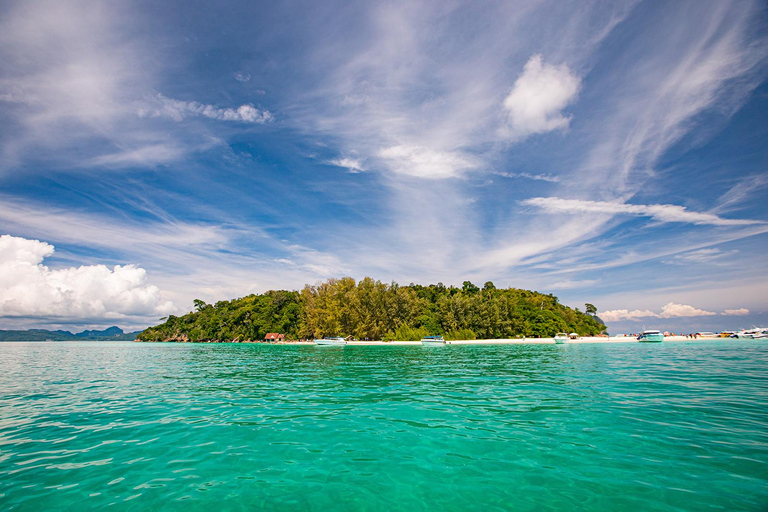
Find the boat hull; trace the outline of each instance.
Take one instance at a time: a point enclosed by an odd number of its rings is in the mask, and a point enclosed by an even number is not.
[[[638,338],[639,343],[640,342],[663,342],[664,338],[664,334],[646,334],[648,335],[643,335]]]
[[[424,346],[435,346],[435,347],[447,345],[445,341],[426,341],[422,340],[421,343]]]
[[[346,340],[334,340],[318,339],[320,340],[315,340],[315,344],[319,346],[344,346],[347,344]]]
[[[566,344],[568,340],[568,338],[559,337],[555,337],[554,340],[556,344]]]

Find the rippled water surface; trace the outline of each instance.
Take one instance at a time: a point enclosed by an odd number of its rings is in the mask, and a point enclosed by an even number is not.
[[[0,343],[0,510],[251,510],[519,510],[766,510],[768,506],[768,342],[746,340],[684,343],[409,347],[345,347],[107,343]]]

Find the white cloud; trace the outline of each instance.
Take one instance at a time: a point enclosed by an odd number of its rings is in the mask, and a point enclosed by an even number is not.
[[[725,252],[715,248],[706,248],[702,249],[691,251],[676,255],[669,260],[664,260],[663,263],[682,265],[701,263],[713,263],[721,261],[726,257],[738,254],[738,250],[727,251]]]
[[[745,316],[750,314],[750,310],[746,308],[741,308],[737,309],[728,309],[724,310],[722,314],[724,315],[731,316]]]
[[[473,158],[460,152],[452,151],[438,151],[423,147],[407,145],[397,145],[380,150],[377,155],[383,159],[388,167],[397,174],[429,179],[439,179],[456,177],[473,168],[477,165]]]
[[[521,139],[533,134],[568,128],[571,117],[563,115],[562,110],[576,98],[580,87],[580,79],[564,64],[557,66],[543,63],[542,55],[534,55],[529,60],[503,103],[509,117],[509,135],[514,139]]]
[[[91,4],[80,2],[13,2],[4,7],[0,23],[0,60],[3,64],[3,75],[0,79],[0,101],[12,103],[11,108],[2,108],[3,123],[15,128],[5,132],[0,142],[0,173],[31,159],[53,160],[58,170],[87,166],[152,166],[176,161],[191,151],[210,148],[213,137],[205,127],[186,125],[172,131],[136,114],[138,109],[151,112],[159,108],[160,100],[148,101],[166,67],[148,41],[138,37],[131,30],[137,26],[133,7],[122,4]],[[245,122],[259,122],[266,119],[266,112],[249,105],[235,109],[219,109],[212,114]]]
[[[595,279],[586,279],[584,280],[570,280],[560,281],[553,284],[547,287],[547,288],[555,290],[564,290],[569,289],[584,288],[593,285],[599,281]]]
[[[185,152],[184,148],[176,144],[170,143],[171,144],[153,144],[141,146],[134,149],[130,148],[112,153],[102,155],[92,158],[87,164],[93,166],[118,167],[136,165],[143,165],[150,166],[172,162],[180,158]]]
[[[631,58],[614,77],[606,93],[605,107],[611,110],[595,127],[596,140],[579,171],[582,191],[594,197],[629,197],[643,187],[654,175],[658,161],[668,149],[688,135],[692,135],[684,145],[700,143],[717,132],[722,122],[739,110],[755,88],[764,82],[764,63],[768,48],[764,34],[757,36],[751,27],[761,9],[759,2],[721,2],[704,9],[690,9],[685,3],[671,3],[664,5],[668,10],[664,20],[659,19],[654,29],[646,32],[637,42]],[[714,114],[706,125],[697,122],[697,116],[705,112]]]
[[[750,199],[764,196],[756,192],[768,186],[768,174],[758,174],[743,178],[719,198],[718,205],[716,211],[722,211],[733,210],[741,208],[748,204]]]
[[[650,310],[636,310],[630,311],[626,309],[610,310],[599,313],[599,317],[606,322],[614,322],[624,320],[638,320],[644,318],[672,318],[685,317],[708,316],[714,315],[717,313],[699,309],[689,305],[678,304],[670,302],[662,307],[661,313],[657,313]]]
[[[549,213],[601,214],[616,215],[621,214],[648,217],[660,222],[680,222],[701,225],[728,226],[737,226],[765,224],[765,221],[744,219],[725,219],[710,213],[693,212],[682,206],[668,204],[636,205],[618,202],[608,202],[559,198],[555,197],[538,197],[521,201],[522,205],[537,207]]]
[[[673,302],[668,302],[662,309],[661,317],[664,318],[686,317],[707,316],[715,315],[716,313],[699,309],[689,305],[677,304]]]
[[[617,310],[612,310],[601,312],[597,315],[605,322],[614,322],[624,320],[636,320],[641,318],[660,317],[660,315],[649,310],[636,310],[630,311],[626,309],[619,309]]]
[[[335,255],[318,251],[298,245],[287,246],[287,249],[290,253],[290,258],[278,258],[275,261],[284,265],[299,267],[306,271],[315,278],[325,278],[348,274],[349,270],[339,258]]]
[[[353,173],[357,173],[365,171],[365,169],[361,160],[347,157],[342,158],[334,159],[327,162],[329,164],[339,167],[346,168],[349,172]]]
[[[174,312],[176,308],[170,301],[163,301],[158,287],[146,284],[146,271],[134,265],[117,265],[110,269],[104,265],[94,265],[64,268],[53,270],[42,264],[44,259],[54,254],[54,247],[44,242],[6,235],[1,235],[0,241],[0,315],[7,317],[28,317],[80,319],[118,319],[133,316],[162,316]]]
[[[251,77],[251,75],[247,73],[239,72],[234,73],[234,78],[238,81],[244,83],[250,81]]]
[[[495,174],[503,177],[512,178],[523,178],[554,183],[559,183],[561,179],[557,177],[550,174],[532,174],[524,172],[516,173],[505,172],[496,172]]]
[[[139,109],[139,116],[144,117],[167,117],[177,121],[193,116],[200,116],[225,121],[233,121],[249,123],[264,124],[274,120],[274,116],[269,111],[258,109],[251,104],[244,104],[236,108],[224,108],[192,101],[180,101],[158,94],[155,101],[156,105],[153,109]]]

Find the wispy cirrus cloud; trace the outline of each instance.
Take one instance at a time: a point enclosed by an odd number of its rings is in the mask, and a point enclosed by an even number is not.
[[[477,162],[470,156],[458,151],[438,151],[423,147],[404,145],[398,145],[382,149],[377,154],[395,173],[413,177],[429,179],[438,179],[458,177],[468,170],[477,167]]]
[[[34,3],[11,2],[3,8],[3,16],[0,22],[0,58],[4,63],[4,71],[0,81],[0,102],[6,107],[0,113],[3,124],[11,128],[3,133],[0,170],[55,155],[55,168],[134,167],[149,168],[178,161],[192,153],[210,149],[217,137],[205,127],[190,122],[173,130],[161,125],[160,117],[176,120],[198,117],[249,124],[267,124],[275,118],[271,112],[247,102],[234,107],[224,107],[192,101],[182,101],[155,94],[162,82],[164,56],[137,32],[137,14],[132,6],[113,4],[90,5],[85,3],[43,1]]]
[[[559,281],[547,286],[547,289],[562,290],[582,288],[582,289],[590,287],[600,281],[596,279],[585,279],[583,280],[571,280]]]
[[[162,162],[178,149],[179,142],[164,133],[141,125],[135,114],[135,101],[153,84],[158,68],[142,57],[141,44],[129,42],[118,20],[132,17],[125,7],[114,4],[89,5],[78,3],[46,2],[30,3],[16,2],[5,11],[0,27],[0,53],[5,71],[0,83],[0,98],[11,105],[5,112],[4,122],[15,129],[4,135],[2,149],[5,166],[17,165],[52,152],[56,153],[56,166],[75,166],[107,154],[123,153],[122,160],[129,161],[132,154],[138,157],[137,161]]]
[[[718,199],[718,204],[714,211],[730,211],[737,210],[744,207],[750,200],[756,197],[763,197],[758,192],[768,186],[768,174],[758,174],[740,178],[738,182]]]
[[[630,198],[653,176],[657,163],[666,151],[697,127],[696,117],[708,112],[724,119],[734,114],[764,78],[763,62],[768,54],[765,33],[755,39],[752,22],[761,10],[760,2],[722,2],[705,9],[695,9],[689,4],[674,4],[663,14],[659,11],[651,19],[658,30],[643,37],[644,51],[637,54],[638,60],[615,79],[611,99],[605,103],[613,109],[611,115],[603,119],[596,139],[578,173],[582,190],[594,196]],[[683,25],[677,21],[682,17],[688,20]],[[703,130],[710,135],[715,132]]]
[[[642,205],[614,202],[568,199],[553,197],[537,197],[521,201],[522,205],[535,207],[548,213],[600,214],[617,215],[626,215],[647,217],[660,222],[671,222],[688,223],[698,225],[723,226],[743,226],[765,224],[765,221],[744,219],[726,219],[710,213],[694,212],[682,206],[670,204],[662,204]]]
[[[517,173],[500,171],[493,173],[502,177],[513,178],[523,178],[533,180],[543,181],[553,183],[558,183],[561,181],[559,177],[551,174],[535,174],[524,172],[515,172]]]
[[[333,159],[326,162],[331,165],[347,169],[350,173],[357,173],[365,171],[364,165],[362,160],[354,158],[346,157],[341,158]]]
[[[170,98],[158,94],[153,101],[154,105],[150,107],[142,107],[138,112],[139,117],[166,117],[179,122],[186,118],[197,116],[224,121],[233,121],[247,123],[264,124],[274,120],[273,114],[266,110],[259,109],[251,104],[243,104],[236,108],[224,108],[208,104],[204,104],[194,101],[183,101]]]
[[[726,251],[716,248],[707,248],[681,253],[668,260],[663,260],[664,263],[680,265],[684,265],[700,263],[715,263],[720,262],[729,257],[736,255],[739,251],[736,250]]]

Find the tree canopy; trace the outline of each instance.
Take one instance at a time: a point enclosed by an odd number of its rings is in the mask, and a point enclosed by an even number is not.
[[[559,332],[576,332],[582,335],[594,335],[604,331],[605,327],[597,318],[562,305],[554,295],[513,288],[498,289],[489,281],[481,288],[466,280],[460,288],[441,284],[424,286],[415,284],[401,286],[396,283],[387,284],[367,277],[357,282],[349,276],[306,286],[300,291],[276,290],[210,305],[200,300],[194,300],[195,311],[179,317],[171,316],[162,324],[146,329],[138,338],[144,341],[244,341],[263,340],[268,332],[283,333],[289,339],[310,339],[328,336],[352,336],[359,339],[390,340],[417,340],[426,335],[443,335],[448,339],[489,339],[523,337],[550,337]]]

